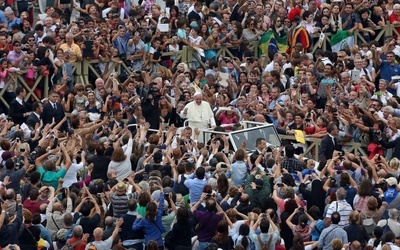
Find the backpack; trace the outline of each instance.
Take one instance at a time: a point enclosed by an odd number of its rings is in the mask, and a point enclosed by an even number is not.
[[[367,204],[369,199],[369,196],[363,196],[365,197],[360,197],[354,207],[355,210],[360,211],[368,210]]]
[[[75,246],[79,245],[81,242],[81,240],[78,241],[72,244],[71,245],[69,240],[68,240],[65,245],[60,249],[63,250],[74,250]]]
[[[386,223],[384,227],[383,225],[383,234],[385,234],[387,232],[392,232],[392,231],[389,226],[388,223],[388,219],[386,219]]]
[[[272,241],[273,235],[274,234],[270,234],[268,241],[265,243],[261,240],[260,235],[257,235],[257,238],[259,242],[261,249],[262,250],[270,250],[270,245]]]
[[[370,217],[365,218],[362,222],[362,227],[363,225],[366,231],[369,235],[372,235],[374,230],[376,226],[376,224],[373,218],[375,215],[375,213]]]
[[[248,248],[251,250],[255,250],[255,245],[253,241],[252,241],[250,237],[246,236],[244,236],[243,236],[242,240],[243,240],[244,237],[246,237],[248,240],[248,245],[249,243]],[[242,243],[242,242],[243,241],[239,242],[238,241],[238,237],[234,242],[234,246],[235,246]]]
[[[175,185],[174,189],[175,193],[179,193],[183,196],[187,195],[188,193],[189,195],[189,190],[184,184],[184,183],[186,179],[185,175],[181,174],[180,177],[181,175],[181,181]]]

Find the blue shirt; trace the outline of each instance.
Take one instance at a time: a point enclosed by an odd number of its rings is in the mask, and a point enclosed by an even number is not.
[[[186,30],[181,28],[179,28],[177,32],[177,35],[178,39],[186,40],[187,39],[186,34]]]
[[[389,203],[394,200],[397,196],[398,194],[398,190],[397,192],[396,188],[391,187],[387,189],[384,193],[385,201]]]
[[[342,30],[348,30],[352,29],[355,25],[355,24],[360,23],[360,19],[358,18],[356,14],[352,13],[349,15],[353,15],[352,16],[347,26]],[[343,15],[342,13],[342,24],[346,22],[348,16],[345,12]]]
[[[16,24],[20,24],[21,22],[20,18],[16,18],[13,20],[8,22],[8,30],[11,30],[12,25]],[[4,16],[4,13],[3,14]]]
[[[50,233],[49,232],[43,225],[39,224],[35,224],[35,226],[39,227],[41,231],[41,238],[42,238],[47,241],[50,242],[52,242]]]
[[[123,37],[118,36],[116,41],[114,41],[112,42],[114,47],[118,48],[119,54],[119,55],[123,54],[127,55],[127,43],[131,34],[128,30]]]
[[[192,179],[189,179],[190,177],[187,177],[189,178],[185,180],[184,184],[189,190],[189,195],[190,203],[193,204],[197,203],[200,199],[203,192],[203,189],[206,184],[207,186],[207,182],[206,179],[200,179],[196,178]],[[193,178],[193,176],[191,177],[192,178]]]
[[[276,103],[277,103],[282,106],[284,106],[284,102],[280,96],[278,99],[274,100],[271,101],[269,105],[269,109],[274,109],[276,105]]]
[[[382,62],[380,65],[380,74],[381,78],[387,80],[389,83],[392,79],[391,80],[392,76],[395,76],[400,75],[400,66],[395,63],[392,65],[388,65],[390,64],[386,61],[383,61],[387,58],[384,56],[382,56]]]
[[[159,203],[157,213],[157,217],[156,215],[155,221],[150,221],[146,218],[145,217],[141,218],[136,218],[136,219],[133,224],[132,229],[135,230],[141,230],[144,232],[145,236],[145,245],[146,245],[152,240],[156,241],[159,247],[164,245],[162,237],[162,233],[164,233],[165,229],[162,223],[162,217],[164,210],[164,193],[160,193]]]
[[[328,250],[333,250],[331,242],[332,244],[333,239],[338,238],[342,240],[343,244],[347,244],[348,243],[348,239],[347,234],[342,228],[335,224],[331,224],[331,225],[323,230],[320,236],[318,243],[318,247],[319,249]]]
[[[324,222],[325,224],[324,220],[319,219],[321,220],[316,221],[315,226],[312,230],[311,233],[311,240],[314,241],[318,241],[319,239],[319,237],[322,232],[322,231],[325,227]]]
[[[0,10],[0,23],[8,23],[8,22],[3,11]]]
[[[247,178],[247,168],[246,164],[242,161],[237,161],[231,165],[232,170],[234,178],[234,185],[237,186],[243,184]]]

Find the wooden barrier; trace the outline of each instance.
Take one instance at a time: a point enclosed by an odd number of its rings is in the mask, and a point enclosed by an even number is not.
[[[8,89],[9,89],[12,84],[14,92],[15,90],[18,85],[18,84],[26,89],[27,93],[25,97],[24,101],[28,101],[32,96],[35,101],[41,102],[39,101],[41,101],[39,97],[35,94],[34,90],[37,88],[41,81],[44,81],[44,90],[43,97],[48,97],[49,89],[49,77],[47,76],[38,75],[35,79],[34,85],[31,87],[29,87],[25,80],[25,79],[21,74],[15,73],[9,73],[9,76],[7,81],[3,89],[1,89],[0,94],[0,101],[8,110],[9,106],[9,103],[4,99],[4,95],[7,90]]]
[[[399,25],[388,24],[383,27],[369,28],[375,31],[376,35],[376,36],[373,41],[378,41],[382,39],[382,37],[386,37],[395,35],[398,36],[400,35],[396,28],[400,27]],[[325,33],[325,37],[321,44],[314,44],[311,50],[313,54],[318,48],[325,50],[327,49],[327,44],[330,44],[331,42],[332,33]],[[366,42],[366,41],[362,35],[362,32],[361,32],[357,30],[353,32],[354,38],[354,44],[359,45]],[[318,33],[319,34],[314,34],[310,37],[315,38],[319,38],[320,34]]]
[[[113,72],[120,74],[123,70],[130,74],[132,73],[130,68],[123,62],[105,62],[98,60],[89,60],[85,59],[81,62],[72,63],[72,72],[75,78],[75,83],[80,82],[85,85],[94,84],[89,82],[89,75],[92,74],[98,78],[106,78]],[[9,79],[4,88],[0,92],[0,100],[7,108],[10,105],[2,97],[10,84],[20,85],[27,89],[27,93],[26,100],[32,97],[37,101],[40,99],[35,95],[34,90],[38,86],[40,82],[44,80],[44,89],[43,96],[47,98],[49,90],[49,76],[44,76],[37,74],[34,85],[31,89],[27,84],[25,80],[21,75],[14,73]],[[183,49],[178,52],[167,52],[162,54],[162,56],[176,56],[172,66],[174,68],[178,63],[182,62],[186,63],[191,67],[194,59],[199,62],[200,66],[206,67],[206,64],[202,60],[200,55],[190,46],[183,46]],[[400,36],[399,32],[395,29],[399,27],[399,25],[388,24],[383,27],[377,27],[373,29],[376,33],[375,41],[379,41],[384,37],[395,35]],[[326,33],[324,39],[321,43],[317,43],[309,50],[312,52],[319,48],[326,50],[328,45],[331,41],[332,33]],[[215,50],[217,56],[228,57],[233,57],[229,46],[221,46],[217,48],[209,48]],[[259,57],[259,41],[254,41],[249,44],[250,50],[254,52],[255,57]],[[362,33],[357,30],[354,32],[355,44],[363,43],[365,40],[362,35]],[[102,75],[97,70],[94,65],[100,63],[108,63],[109,67],[106,67]],[[320,34],[314,34],[311,38],[318,38]],[[358,146],[354,146],[354,150],[362,151]]]

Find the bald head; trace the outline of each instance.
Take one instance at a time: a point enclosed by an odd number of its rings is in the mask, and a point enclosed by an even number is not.
[[[265,118],[262,114],[258,114],[254,116],[254,121],[257,122],[263,123],[266,122]]]
[[[94,230],[93,235],[96,241],[100,241],[102,240],[103,230],[100,228],[98,227]]]
[[[105,225],[109,227],[113,225],[113,218],[111,216],[107,216],[105,219]]]
[[[45,212],[47,208],[47,204],[46,203],[42,203],[39,208],[41,213],[44,213]]]
[[[361,250],[361,244],[360,242],[356,240],[357,241],[353,241],[352,240],[351,245],[350,249],[353,250]]]
[[[380,169],[378,172],[378,176],[380,176],[384,178],[385,178],[387,173],[384,169]]]
[[[62,207],[60,202],[55,202],[53,205],[53,212],[56,211],[60,211],[61,213],[62,209],[61,210]]]
[[[5,194],[5,198],[8,199],[15,199],[15,191],[12,189],[7,189]]]

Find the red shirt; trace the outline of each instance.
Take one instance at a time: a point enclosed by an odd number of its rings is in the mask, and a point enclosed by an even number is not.
[[[33,201],[29,199],[28,199],[23,203],[23,207],[27,209],[33,214],[40,213],[40,205],[43,203],[38,201]]]
[[[74,247],[74,250],[85,250],[86,244],[86,243],[82,241],[82,242],[78,244],[78,245]],[[73,237],[69,239],[69,243],[72,244],[80,240],[80,239],[76,237]]]

